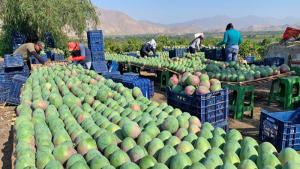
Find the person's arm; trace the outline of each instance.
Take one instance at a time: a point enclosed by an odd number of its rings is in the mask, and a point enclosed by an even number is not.
[[[41,64],[45,64],[45,60],[44,62],[39,55],[38,55],[36,51],[32,51],[34,52],[29,53],[36,58]]]
[[[81,61],[85,60],[86,57],[84,56],[79,56],[75,57],[71,57],[70,60],[73,61]]]
[[[228,35],[227,30],[224,34],[223,41],[222,41],[216,45],[220,46],[226,44],[228,40]]]

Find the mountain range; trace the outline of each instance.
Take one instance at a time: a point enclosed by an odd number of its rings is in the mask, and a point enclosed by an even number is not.
[[[130,16],[122,12],[112,10],[96,8],[96,12],[100,19],[100,25],[97,27],[103,30],[105,34],[110,35],[128,35],[151,34],[182,34],[200,32],[223,32],[227,23],[232,22],[236,27],[236,28],[242,31],[280,31],[285,29],[285,27],[290,26],[300,27],[300,19],[293,17],[288,17],[281,19],[270,17],[259,17],[254,15],[236,18],[233,18],[226,16],[221,15],[193,20],[181,23],[167,24],[160,24],[147,21],[143,21],[137,20]]]

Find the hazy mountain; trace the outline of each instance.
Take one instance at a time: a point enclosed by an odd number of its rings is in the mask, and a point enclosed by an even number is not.
[[[274,31],[283,30],[286,26],[291,25],[300,25],[300,18],[288,17],[280,19],[269,17],[248,16],[244,17],[236,18],[231,18],[227,16],[220,15],[216,16],[193,20],[185,22],[166,25],[145,21],[140,21],[133,18],[122,12],[104,9],[97,9],[97,12],[100,18],[100,28],[104,30],[105,34],[110,35],[121,35],[144,34],[153,34],[158,33],[173,34],[177,34],[192,33],[201,31],[210,32],[223,32],[227,23],[232,22],[239,30],[246,31]]]

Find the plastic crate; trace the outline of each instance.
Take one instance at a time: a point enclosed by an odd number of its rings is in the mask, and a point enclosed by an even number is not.
[[[246,63],[253,63],[255,59],[255,57],[253,56],[249,56],[244,59],[248,62]]]
[[[21,68],[15,68],[5,69],[5,71],[1,72],[0,73],[0,86],[10,86],[12,82],[13,78],[13,76],[17,75],[21,75],[27,77],[28,77],[30,73],[29,69],[27,65],[25,65]]]
[[[121,75],[119,71],[114,71],[112,72],[103,72],[102,75],[103,76],[106,78],[113,77],[117,75],[117,76],[120,75]]]
[[[226,60],[225,55],[225,50],[224,48],[220,48],[218,49],[205,49],[204,52],[206,58],[212,60],[220,61],[224,61]]]
[[[50,60],[57,61],[64,61],[65,59],[64,55],[61,55],[59,54],[54,53],[52,54],[53,58],[52,56],[53,59]]]
[[[186,49],[172,49],[174,50],[170,50],[169,53],[169,58],[180,57],[184,57],[184,53],[186,52]]]
[[[46,47],[49,48],[55,48],[55,42],[53,37],[51,33],[50,32],[46,32],[44,35]]]
[[[116,62],[114,61],[113,60],[109,66],[109,72],[112,72],[120,70],[119,69],[119,64]]]
[[[226,120],[218,122],[217,121],[214,125],[215,128],[219,127],[217,128],[221,128],[225,130],[226,131],[230,130],[229,129],[228,120],[227,118]]]
[[[101,52],[91,52],[91,55],[92,61],[105,61],[105,55],[103,51]]]
[[[95,42],[95,41],[97,42],[99,40],[103,40],[103,34],[102,30],[89,30],[91,31],[87,31],[87,37],[89,42]]]
[[[188,112],[195,116],[196,116],[203,122],[209,122],[215,125],[215,123],[224,121],[224,120],[228,119],[229,106],[228,95],[228,90],[224,89],[216,92],[212,92],[205,95],[201,95],[187,96],[188,95],[173,92],[170,88],[167,88],[167,100],[168,104],[172,106],[180,109],[184,111]]]
[[[101,30],[95,30],[93,31],[89,31],[87,32],[88,44],[89,49],[93,52],[102,51],[104,51],[104,45],[103,34]]]
[[[99,61],[95,62],[92,62],[92,64],[91,69],[98,73],[108,72],[107,64],[106,61]]]
[[[273,57],[269,58],[265,58],[264,61],[264,65],[273,66],[273,65],[278,66],[282,65],[283,63],[284,65],[284,58],[276,57]]]
[[[258,66],[263,65],[264,65],[264,61],[262,60],[258,61],[254,61],[253,64]]]
[[[4,55],[4,62],[3,67],[6,68],[13,68],[22,67],[24,66],[24,62],[22,56],[20,55],[14,55],[6,54],[8,55]]]
[[[32,56],[28,59],[30,59],[30,64],[42,64],[38,61],[40,60],[38,60],[34,57]],[[45,62],[49,59],[47,55],[43,55],[45,56],[41,56],[41,59]]]
[[[271,143],[276,147],[278,151],[281,151],[283,148],[290,147],[298,151],[300,150],[300,109],[299,109],[295,111],[281,112],[269,112],[265,110],[262,110],[260,120],[260,125],[259,136],[261,141],[267,141]]]
[[[19,75],[15,75],[13,78],[12,83],[12,85],[9,92],[8,98],[7,98],[6,102],[10,104],[17,105],[20,103],[20,95],[21,89],[24,83],[26,82],[27,78],[27,77]]]
[[[132,89],[132,88],[136,87],[140,88],[142,92],[145,97],[149,98],[153,97],[154,93],[153,87],[154,89],[154,84],[151,80],[143,78],[141,78],[137,76],[124,76],[123,78],[123,82],[122,82],[124,86]]]
[[[1,87],[0,85],[0,102],[1,104],[6,102],[7,99],[10,91],[10,88],[8,87]]]
[[[107,75],[104,75],[104,77],[108,79],[112,79],[115,83],[122,83],[123,81],[123,75],[119,74],[111,74]]]
[[[93,52],[103,52],[104,50],[104,42],[92,42],[94,43],[89,43],[88,46],[92,53]]]

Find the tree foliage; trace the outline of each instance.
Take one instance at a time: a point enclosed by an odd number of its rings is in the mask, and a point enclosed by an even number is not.
[[[3,52],[11,52],[12,46],[12,32],[17,31],[27,36],[29,41],[36,41],[38,36],[42,40],[43,36],[45,32],[51,32],[59,47],[65,46],[65,43],[67,39],[66,35],[63,31],[65,27],[68,27],[78,35],[80,36],[86,28],[87,22],[98,23],[98,18],[96,15],[95,9],[92,4],[90,0],[39,0],[41,1],[33,0],[1,0],[0,5],[0,16],[3,23],[2,29],[1,40],[2,45],[0,50]]]

